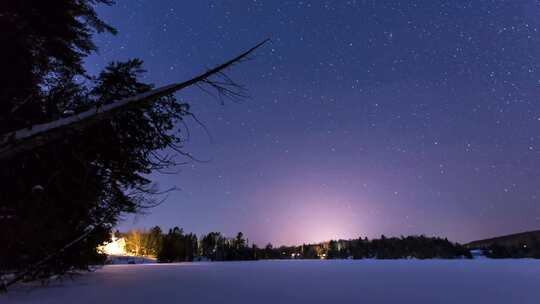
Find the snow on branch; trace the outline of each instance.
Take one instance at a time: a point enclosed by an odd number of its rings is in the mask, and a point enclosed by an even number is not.
[[[71,131],[82,130],[91,125],[112,115],[119,110],[127,107],[154,102],[160,98],[174,93],[192,85],[205,84],[217,89],[218,93],[222,93],[223,89],[219,82],[215,82],[209,78],[216,75],[223,75],[222,72],[233,65],[240,62],[257,49],[269,41],[268,38],[237,56],[197,76],[181,83],[176,83],[160,87],[147,92],[130,97],[101,106],[96,106],[86,111],[50,122],[35,125],[0,136],[0,160],[6,160],[14,157],[20,154],[48,144],[64,135],[63,131]],[[229,89],[225,88],[225,93],[231,93]]]

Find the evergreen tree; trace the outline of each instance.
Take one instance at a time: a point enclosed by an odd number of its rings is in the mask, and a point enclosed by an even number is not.
[[[169,90],[150,100],[146,99],[135,105],[129,104],[111,116],[100,116],[93,121],[85,120],[72,127],[33,138],[34,148],[11,155],[9,159],[0,158],[0,183],[2,187],[0,194],[0,215],[9,219],[0,223],[0,230],[14,232],[2,235],[1,243],[5,246],[0,252],[0,269],[18,269],[39,261],[45,256],[49,256],[89,231],[94,233],[82,242],[73,243],[71,250],[63,250],[58,258],[69,263],[46,264],[40,268],[43,273],[49,264],[59,273],[76,264],[95,263],[87,258],[97,256],[96,247],[108,239],[108,235],[121,213],[132,213],[157,204],[154,196],[158,191],[147,177],[150,172],[178,164],[175,156],[187,154],[182,151],[184,132],[175,127],[187,117],[192,117],[188,105],[177,100]],[[3,68],[0,77],[0,151],[9,150],[16,138],[11,132],[45,122],[58,122],[63,116],[97,110],[126,97],[139,96],[152,90],[152,85],[139,81],[143,73],[142,62],[137,59],[111,63],[97,76],[88,76],[82,64],[85,57],[96,49],[91,39],[94,32],[116,33],[114,29],[99,19],[94,10],[96,4],[112,4],[111,0],[67,0],[49,1],[7,0],[0,5],[0,24],[5,34],[1,36],[0,62]],[[238,86],[226,79],[227,89],[208,78],[244,58],[251,50],[187,82],[174,85],[179,88],[202,82],[216,88],[221,92],[233,95]],[[173,156],[158,151],[175,151]]]
[[[148,231],[147,244],[147,251],[149,256],[152,256],[157,257],[158,252],[160,247],[161,247],[162,237],[163,239],[161,228],[158,226],[154,226],[156,227],[151,228],[149,232]]]
[[[201,249],[202,255],[212,260],[218,260],[218,257],[222,257],[222,252],[218,252],[218,249],[222,249],[223,245],[223,238],[219,232],[211,232],[201,238]]]
[[[334,259],[339,258],[339,255],[338,244],[335,240],[331,240],[328,244],[328,248],[326,254],[326,258],[329,259]]]
[[[273,245],[270,243],[269,243],[265,246],[264,250],[264,254],[263,255],[265,259],[274,259],[275,257],[275,255],[273,249]]]
[[[239,250],[244,247],[245,247],[246,243],[246,241],[243,237],[243,233],[239,231],[234,241],[234,245],[235,249]]]
[[[94,8],[98,4],[112,5],[112,0],[66,0],[44,1],[20,0],[4,0],[0,6],[0,27],[3,33],[0,37],[0,65],[2,69],[0,76],[0,135],[35,123],[48,121],[62,115],[66,103],[56,98],[63,94],[71,95],[72,83],[66,87],[62,82],[71,80],[74,75],[86,76],[83,59],[97,48],[91,39],[94,32],[116,33],[115,29],[98,18]]]

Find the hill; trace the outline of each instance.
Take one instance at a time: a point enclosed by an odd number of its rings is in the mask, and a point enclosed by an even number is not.
[[[540,249],[540,230],[535,230],[537,231],[532,231],[513,234],[491,238],[480,240],[474,241],[463,245],[467,248],[472,249],[482,249],[487,248],[496,244],[501,246],[508,247],[524,247]]]

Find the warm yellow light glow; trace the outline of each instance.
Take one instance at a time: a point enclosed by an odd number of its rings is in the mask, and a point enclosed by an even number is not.
[[[126,251],[125,250],[126,243],[124,238],[116,238],[113,233],[111,238],[111,242],[108,243],[102,246],[98,246],[98,250],[108,255],[127,255]]]

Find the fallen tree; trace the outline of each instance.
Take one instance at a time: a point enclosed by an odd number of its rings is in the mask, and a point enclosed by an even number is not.
[[[101,106],[97,105],[90,109],[70,116],[46,123],[35,125],[0,136],[0,160],[6,160],[14,157],[19,154],[30,151],[38,147],[49,144],[62,137],[62,133],[68,131],[79,131],[101,120],[108,119],[117,112],[129,107],[135,107],[143,103],[151,103],[162,97],[170,95],[188,87],[199,84],[209,85],[221,92],[229,92],[233,93],[227,86],[237,86],[232,82],[220,83],[210,80],[212,76],[220,75],[227,68],[241,61],[260,47],[269,41],[264,40],[253,47],[233,58],[201,74],[183,82],[166,85],[141,94],[116,101],[112,101],[105,105]]]

